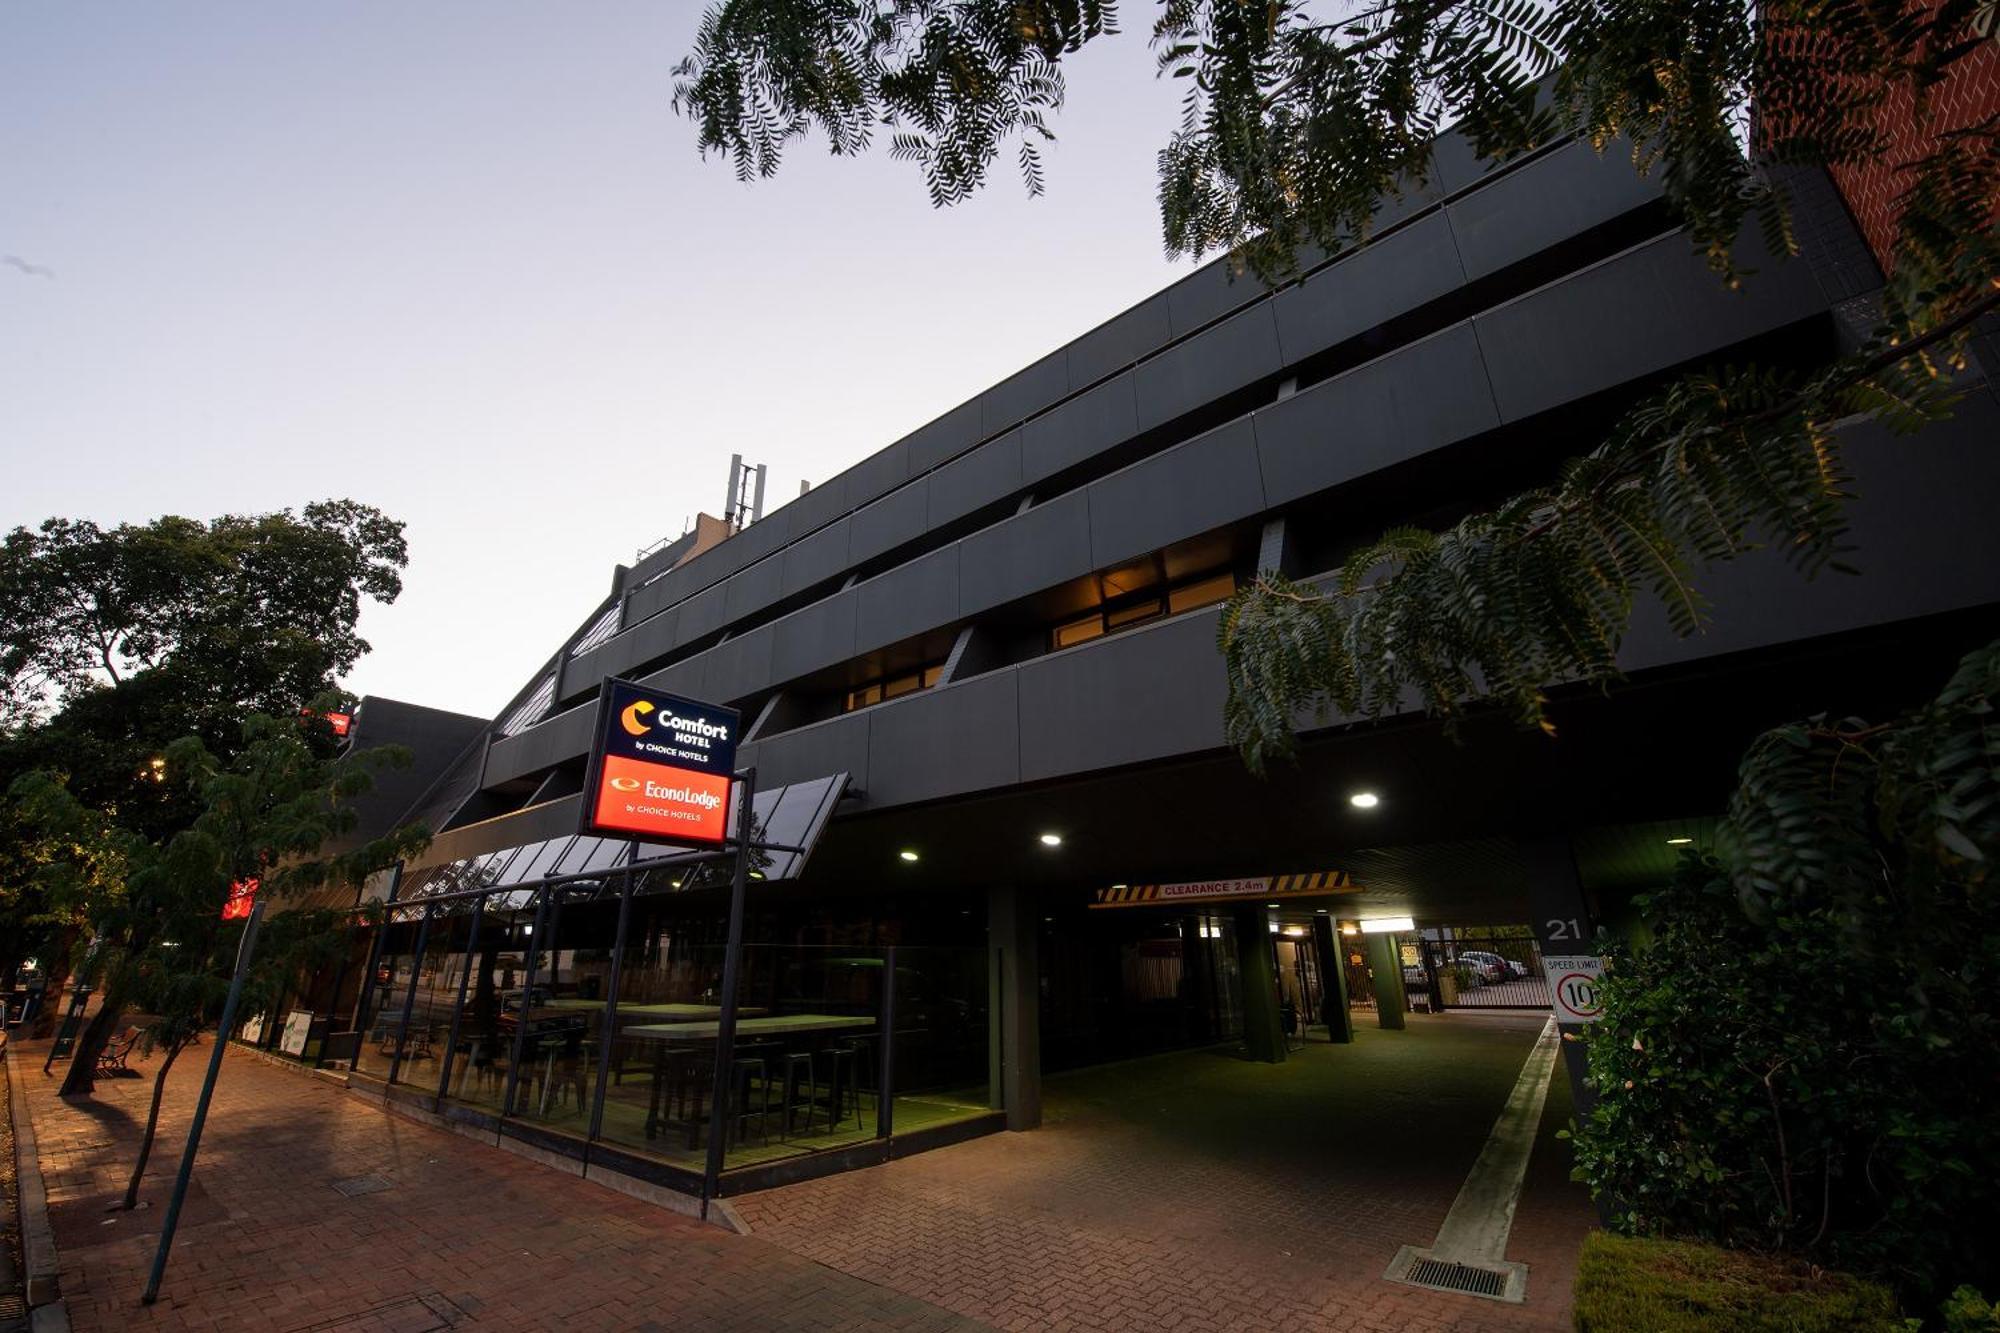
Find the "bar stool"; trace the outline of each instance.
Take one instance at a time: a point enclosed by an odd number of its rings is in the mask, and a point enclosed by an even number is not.
[[[761,1141],[768,1142],[768,1122],[770,1085],[766,1063],[762,1056],[735,1057],[731,1063],[731,1103],[723,1129],[725,1146],[739,1141],[747,1131],[750,1118],[754,1115],[758,1123],[758,1134]],[[758,1083],[761,1102],[753,1104],[751,1098],[751,1084],[753,1075]]]
[[[806,1090],[805,1110],[806,1114],[805,1133],[810,1136],[818,1094],[818,1085],[810,1052],[790,1051],[782,1056],[784,1071],[781,1108],[783,1118],[781,1124],[781,1138],[789,1137],[795,1128],[799,1089],[802,1082]]]
[[[857,1129],[862,1127],[858,1093],[854,1086],[855,1051],[853,1047],[829,1047],[822,1052],[829,1064],[829,1122],[829,1133],[845,1124],[848,1094],[854,1093],[854,1116]]]

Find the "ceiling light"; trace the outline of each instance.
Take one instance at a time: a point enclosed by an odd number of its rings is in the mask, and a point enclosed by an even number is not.
[[[1359,928],[1350,923],[1344,924],[1340,927],[1341,934],[1348,936],[1354,936],[1360,933]]]
[[[1302,926],[1292,925],[1284,927],[1283,934],[1289,937],[1303,937],[1308,933],[1306,928]]]
[[[1359,922],[1361,932],[1365,934],[1379,934],[1414,930],[1414,920],[1407,916],[1386,918],[1364,919]]]
[[[1666,839],[1667,844],[1677,846],[1690,844],[1695,840],[1691,837],[1685,836],[1678,836]]]
[[[1271,902],[1266,904],[1268,909],[1279,909],[1282,905],[1277,902]]]
[[[1063,841],[1062,835],[1052,832],[1045,832],[1040,835],[1039,840],[1045,846],[1054,848],[1061,845]]]
[[[906,862],[915,862],[919,860],[919,854],[915,850],[905,849],[899,852],[900,859]]]
[[[1270,933],[1280,933],[1281,927],[1279,923],[1274,921],[1269,923],[1269,929]]]
[[[1329,915],[1328,909],[1316,909],[1316,915]]]
[[[1351,794],[1348,798],[1349,804],[1358,809],[1374,809],[1381,803],[1378,795],[1371,791],[1358,791]]]
[[[1111,890],[1122,890],[1128,887],[1126,884],[1120,883],[1110,885]]]

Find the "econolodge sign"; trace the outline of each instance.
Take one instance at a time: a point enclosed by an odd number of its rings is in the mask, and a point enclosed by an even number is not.
[[[1559,1024],[1595,1022],[1602,1018],[1604,1010],[1601,995],[1602,959],[1595,956],[1545,956],[1542,961],[1549,988],[1553,1014]]]
[[[737,711],[646,688],[629,681],[609,679],[603,685],[590,761],[582,826],[585,833],[691,846],[717,847],[726,842],[730,792],[740,720]]]

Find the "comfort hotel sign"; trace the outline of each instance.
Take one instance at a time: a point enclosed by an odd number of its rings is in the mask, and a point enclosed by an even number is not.
[[[728,809],[740,716],[736,711],[653,690],[628,681],[607,678],[602,687],[587,782],[583,832],[691,846],[720,846],[726,841]]]

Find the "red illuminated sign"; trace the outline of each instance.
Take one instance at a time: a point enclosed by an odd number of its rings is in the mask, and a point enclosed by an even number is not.
[[[255,896],[259,886],[259,879],[250,879],[233,882],[221,913],[221,920],[245,920],[251,915]]]
[[[607,680],[602,691],[582,822],[584,832],[687,846],[720,846],[727,840],[729,806],[739,715],[732,710],[651,690],[621,680]]]
[[[327,722],[335,735],[343,738],[348,735],[352,724],[352,715],[344,712],[319,712],[309,709],[301,709],[301,716],[309,718],[317,717]]]

